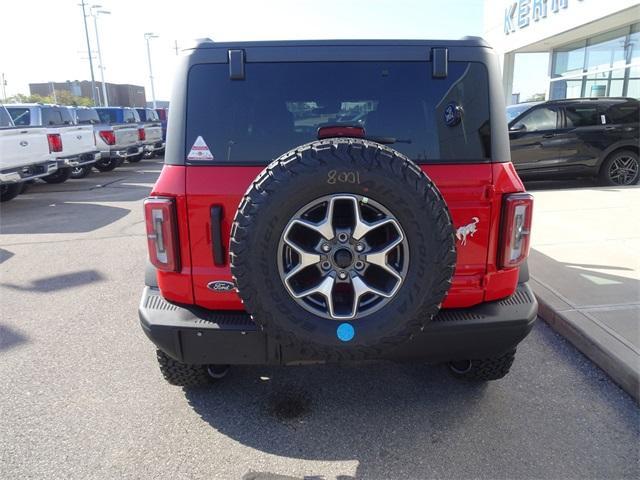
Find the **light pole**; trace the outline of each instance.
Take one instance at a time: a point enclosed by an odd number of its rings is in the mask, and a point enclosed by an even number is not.
[[[148,61],[149,67],[149,75],[151,88],[152,100],[154,110],[156,107],[156,102],[154,86],[153,77],[151,57],[150,50],[150,39],[154,38],[158,38],[158,35],[151,33],[144,33],[144,37],[146,41]]]
[[[5,78],[5,73],[2,73],[1,76],[1,83],[3,94],[3,102],[7,103],[6,102],[7,98],[6,92],[6,88],[7,82]]]
[[[105,10],[97,10],[103,6],[99,5],[91,5],[91,14],[94,20],[94,25],[98,55],[100,73],[101,73],[102,94],[103,98],[104,106],[109,106],[106,86],[104,76],[104,67],[101,55],[101,51],[99,39],[98,24],[97,19],[99,14],[109,14],[112,12]]]
[[[79,5],[82,9],[84,26],[88,53],[89,59],[91,78],[91,87],[93,103],[95,105],[97,105],[95,91],[95,80],[91,50],[88,28],[87,24],[85,6],[88,4],[83,0]]]

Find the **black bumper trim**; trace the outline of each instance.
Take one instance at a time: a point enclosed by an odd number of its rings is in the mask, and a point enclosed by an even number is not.
[[[299,358],[296,350],[285,348],[262,332],[245,312],[223,311],[213,311],[194,306],[183,306],[171,303],[164,299],[156,287],[144,287],[139,309],[139,315],[143,331],[156,346],[175,359],[186,363],[207,364],[283,364],[325,360],[319,359]],[[420,360],[430,362],[439,362],[472,358],[484,358],[501,354],[516,347],[532,329],[537,313],[537,301],[528,284],[521,282],[513,295],[503,300],[485,303],[471,308],[442,310],[420,334],[380,358],[399,360]]]

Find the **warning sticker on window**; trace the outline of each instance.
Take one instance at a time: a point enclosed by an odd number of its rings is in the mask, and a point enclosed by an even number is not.
[[[198,136],[191,149],[187,157],[187,160],[199,161],[197,160],[205,161],[214,160],[214,157],[209,148],[202,137],[203,136]]]

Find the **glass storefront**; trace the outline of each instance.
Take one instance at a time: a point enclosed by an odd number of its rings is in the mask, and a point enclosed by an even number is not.
[[[550,99],[605,96],[623,96],[640,98],[640,22],[630,26],[604,33],[554,50],[552,57]]]

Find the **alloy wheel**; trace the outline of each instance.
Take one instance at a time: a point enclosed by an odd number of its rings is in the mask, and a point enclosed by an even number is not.
[[[314,200],[295,213],[284,229],[278,248],[278,268],[284,286],[295,301],[308,311],[321,317],[338,320],[361,318],[378,310],[392,300],[406,277],[409,259],[409,246],[402,228],[395,216],[384,206],[370,198],[353,194],[333,194]]]

